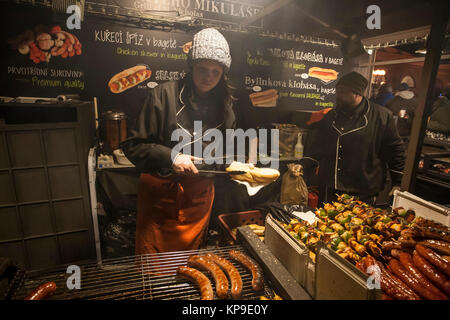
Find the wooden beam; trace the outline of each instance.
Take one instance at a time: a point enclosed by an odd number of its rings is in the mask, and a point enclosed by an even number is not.
[[[269,5],[264,7],[264,9],[256,14],[250,17],[242,23],[241,22],[241,26],[245,27],[262,18],[274,12],[282,7],[287,5],[294,1],[292,0],[278,0],[274,2],[273,2]]]
[[[433,2],[433,18],[430,33],[428,37],[426,46],[427,52],[425,58],[424,66],[422,72],[418,95],[418,105],[415,111],[415,115],[413,121],[410,139],[408,146],[406,162],[403,176],[401,186],[402,191],[414,192],[416,174],[424,137],[424,133],[427,125],[427,120],[430,113],[433,101],[431,101],[433,87],[436,77],[440,61],[442,48],[443,47],[445,34],[449,17],[449,1],[438,2]]]

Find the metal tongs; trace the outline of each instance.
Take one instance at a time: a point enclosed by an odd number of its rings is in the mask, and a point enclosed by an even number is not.
[[[234,176],[235,175],[241,175],[246,173],[246,171],[230,171],[230,172],[223,170],[213,170],[201,169],[197,169],[199,174],[213,174]],[[170,168],[164,168],[159,172],[157,173],[161,176],[166,177],[170,175],[195,175],[191,173],[176,173]],[[200,159],[203,161],[209,160],[226,159],[232,157],[234,157],[234,155],[225,155],[227,156],[214,157],[206,159],[204,158]],[[247,159],[247,157],[244,158]]]
[[[212,174],[227,175],[231,176],[244,174],[247,172],[243,171],[233,171],[227,172],[229,171],[215,170],[204,170],[198,169],[198,174]],[[192,173],[176,173],[171,169],[166,169],[162,172],[158,172],[158,175],[162,177],[166,177],[172,175],[195,175]]]
[[[199,174],[203,173],[204,174],[220,174],[235,175],[239,175],[247,173],[244,171],[229,171],[231,172],[226,171],[210,170],[198,170]]]

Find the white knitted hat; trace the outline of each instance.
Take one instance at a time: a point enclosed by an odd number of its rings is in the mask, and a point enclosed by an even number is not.
[[[224,37],[220,32],[213,28],[207,28],[200,31],[194,35],[193,42],[192,46],[189,53],[189,57],[192,62],[199,59],[204,59],[217,61],[225,67],[226,71],[230,68],[231,63],[231,59],[229,47],[228,43]]]

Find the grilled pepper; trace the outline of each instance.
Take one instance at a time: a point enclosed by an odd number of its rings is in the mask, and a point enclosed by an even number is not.
[[[335,223],[332,223],[329,227],[337,232],[338,232],[339,235],[343,233],[345,230],[343,226],[338,223],[334,222]]]
[[[336,251],[337,249],[338,244],[342,241],[339,237],[334,237],[336,238],[331,239],[330,243],[330,247],[334,250]]]
[[[353,237],[355,236],[349,231],[344,231],[340,236],[342,240],[346,242],[347,244],[349,240]]]

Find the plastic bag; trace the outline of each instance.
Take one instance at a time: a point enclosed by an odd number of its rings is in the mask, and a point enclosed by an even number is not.
[[[288,165],[288,171],[283,174],[282,181],[280,197],[280,203],[284,205],[295,205],[308,206],[308,189],[304,181],[303,176],[303,167],[299,164],[292,163]]]

